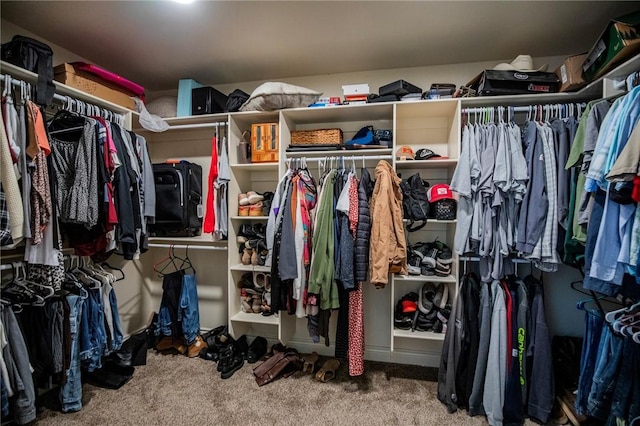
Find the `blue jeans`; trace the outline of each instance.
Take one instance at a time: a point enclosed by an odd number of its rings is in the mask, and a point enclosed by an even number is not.
[[[593,380],[593,377],[604,324],[603,319],[593,313],[585,312],[585,337],[583,341],[581,357],[581,364],[578,391],[575,403],[576,410],[579,414],[588,415],[588,399]]]
[[[162,336],[184,337],[185,343],[190,344],[194,342],[200,330],[198,299],[196,281],[196,275],[185,275],[183,271],[178,271],[164,276],[163,281],[163,294],[158,316],[158,327]]]
[[[110,303],[113,320],[113,334],[111,342],[111,351],[117,351],[121,349],[123,341],[123,335],[119,318],[119,315],[117,303],[117,298],[114,290],[112,289],[109,293],[109,303]]]
[[[180,296],[180,308],[178,311],[178,321],[182,323],[182,330],[185,342],[188,346],[194,342],[200,331],[198,293],[197,295],[196,277],[194,273],[190,275],[184,275],[182,281],[182,288]]]
[[[603,329],[598,358],[596,365],[591,390],[588,399],[588,409],[590,414],[594,417],[604,420],[608,418],[611,409],[613,396],[616,384],[616,379],[618,378],[622,356],[623,342],[622,338],[612,334],[611,330],[606,325]]]
[[[81,326],[83,306],[84,301],[82,297],[70,294],[65,297],[69,308],[69,329],[71,342],[70,363],[66,371],[66,382],[61,386],[60,393],[60,399],[63,412],[70,412],[79,411],[82,407],[82,388],[79,353],[79,333]]]
[[[640,356],[640,346],[629,338],[623,338],[622,347],[622,357],[620,371],[616,381],[615,390],[613,396],[613,400],[609,422],[615,424],[615,418],[627,419],[631,419],[637,416],[638,407],[640,395],[636,392],[640,384],[637,379],[640,377],[640,371],[637,369]],[[632,411],[637,412],[634,416]],[[636,388],[634,393],[634,387]]]
[[[82,315],[81,340],[81,358],[83,362],[83,366],[90,372],[102,367],[101,360],[102,356],[108,354],[108,348],[107,337],[105,327],[104,311],[102,303],[101,293],[99,289],[88,289],[89,296],[86,301],[85,306],[86,315]]]

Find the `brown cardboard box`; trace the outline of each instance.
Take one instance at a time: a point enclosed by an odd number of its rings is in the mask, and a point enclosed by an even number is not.
[[[621,17],[611,20],[598,40],[589,52],[583,64],[583,70],[586,81],[592,81],[598,78],[624,61],[632,57],[640,51],[640,10]]]
[[[91,74],[77,70],[70,64],[65,63],[54,68],[54,80],[105,100],[135,111],[135,103],[131,97],[132,95],[122,91],[111,83]]]
[[[581,54],[567,57],[562,65],[554,71],[560,80],[561,85],[558,92],[570,92],[578,90],[587,84],[583,76],[582,66],[588,54]]]

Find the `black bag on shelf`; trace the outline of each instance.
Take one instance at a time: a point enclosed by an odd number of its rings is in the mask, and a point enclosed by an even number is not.
[[[1,56],[2,60],[27,70],[38,74],[38,79],[36,99],[36,104],[47,106],[51,104],[55,92],[53,65],[53,53],[51,48],[46,44],[34,39],[25,36],[15,35],[12,40],[6,43],[1,45]]]
[[[427,192],[428,183],[422,180],[418,172],[407,179],[403,179],[400,184],[400,188],[403,194],[403,203],[404,219],[408,219],[407,231],[412,232],[421,229],[426,225],[429,214],[429,204]]]
[[[229,94],[226,104],[224,108],[224,112],[235,112],[239,111],[240,107],[249,99],[250,95],[243,91],[239,89],[235,89],[234,91]]]
[[[202,200],[202,169],[199,165],[185,161],[153,164],[153,170],[156,192],[156,212],[155,223],[149,225],[151,236],[178,237],[192,237],[201,235],[204,212]]]

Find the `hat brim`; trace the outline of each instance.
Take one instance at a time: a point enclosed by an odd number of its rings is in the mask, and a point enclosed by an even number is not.
[[[512,64],[506,63],[500,63],[493,68],[493,70],[504,71],[530,72],[546,72],[548,68],[548,64],[543,65],[537,69],[522,69],[514,67]]]

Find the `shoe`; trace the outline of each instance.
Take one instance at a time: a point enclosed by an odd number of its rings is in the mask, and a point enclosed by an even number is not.
[[[244,248],[242,254],[241,259],[241,263],[244,265],[251,265],[251,263],[253,251],[252,249]]]
[[[254,205],[264,200],[264,196],[254,191],[248,191],[246,195],[247,198],[249,202],[249,204]],[[262,203],[259,208],[262,209]]]
[[[452,252],[450,248],[444,243],[437,240],[432,243],[437,250],[437,259],[440,263],[450,265],[453,261]]]
[[[263,208],[262,206],[263,212],[262,216],[269,216],[274,195],[274,193],[269,191],[262,193],[263,197]]]
[[[264,288],[265,286],[266,278],[266,274],[263,272],[253,272],[253,286],[257,288]]]
[[[319,357],[318,353],[314,351],[310,354],[309,354],[302,356],[304,362],[302,372],[305,374],[313,374],[315,370],[315,365],[319,358]]]
[[[435,269],[438,250],[432,243],[427,243],[424,247],[423,251],[424,255],[422,262],[423,264]]]
[[[198,357],[200,353],[202,350],[207,348],[207,344],[204,341],[200,335],[198,335],[193,343],[188,346],[187,356],[190,358]]]
[[[244,360],[243,356],[235,351],[233,345],[229,345],[225,350],[224,358],[222,358],[219,364],[224,360],[224,362],[220,371],[222,379],[227,379],[229,378],[244,365]]]
[[[406,330],[411,329],[414,315],[417,309],[418,294],[411,292],[401,298],[396,305],[394,317],[394,328]]]
[[[434,303],[433,300],[436,293],[436,288],[433,282],[427,282],[423,284],[423,285],[419,295],[418,305],[418,309],[425,315],[431,313],[434,307]]]
[[[248,206],[250,203],[248,196],[244,193],[240,193],[239,195],[238,193],[238,205],[241,206]]]
[[[261,201],[260,201],[255,204],[251,204],[249,207],[249,216],[255,217],[258,216],[262,216],[263,214],[263,205]]]
[[[433,297],[432,301],[434,306],[438,309],[444,309],[447,303],[448,299],[448,288],[447,284],[443,283],[438,283],[436,287],[435,295]]]
[[[267,348],[267,340],[263,337],[257,335],[251,343],[248,348],[247,355],[246,360],[247,358],[248,363],[252,364],[258,361],[266,354]]]
[[[223,325],[221,325],[203,334],[202,333],[202,338],[207,345],[209,347],[213,347],[215,344],[215,339],[218,335],[226,330],[227,326]]]
[[[410,252],[409,255],[408,262],[407,266],[409,275],[420,275],[421,273],[421,258],[418,254],[414,252]]]
[[[434,268],[435,275],[443,277],[445,277],[451,274],[451,264],[445,265],[447,264],[443,264],[438,260],[436,263],[435,270]]]
[[[236,353],[237,353],[245,359],[247,358],[248,350],[249,352],[249,347],[246,335],[242,335],[233,343],[234,349]]]
[[[253,313],[262,313],[263,309],[262,308],[262,295],[260,294],[256,294],[252,296],[252,304],[251,306]]]
[[[199,354],[200,358],[204,359],[204,360],[217,362],[219,359],[220,354],[219,356],[218,348],[214,346],[214,347],[203,348]]]
[[[243,205],[238,207],[238,216],[249,216],[250,214],[250,206],[248,205]]]
[[[432,276],[436,275],[435,270],[435,269],[426,265],[421,265],[420,269],[421,275],[428,276]]]

